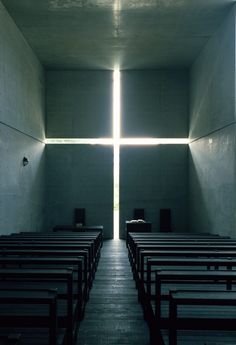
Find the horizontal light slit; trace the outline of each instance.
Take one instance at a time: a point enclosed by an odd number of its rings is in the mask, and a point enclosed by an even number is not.
[[[187,138],[113,138],[96,138],[98,139],[90,138],[48,138],[45,140],[45,144],[78,144],[101,145],[128,145],[132,146],[139,145],[145,146],[152,145],[168,145],[189,144],[189,139]]]
[[[111,138],[95,138],[97,139],[91,138],[51,138],[47,138],[45,141],[46,144],[80,144],[99,145],[113,145],[113,139]]]
[[[189,139],[185,138],[130,138],[132,139],[121,138],[120,141],[120,145],[154,145],[167,144],[165,145],[174,144],[189,144]]]

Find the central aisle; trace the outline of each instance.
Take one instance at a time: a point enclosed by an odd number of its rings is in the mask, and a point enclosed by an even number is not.
[[[137,292],[130,268],[125,241],[119,240],[109,240],[104,242],[98,267],[95,279],[90,295],[90,299],[86,306],[85,317],[80,326],[78,337],[77,345],[149,345],[149,337],[148,328],[144,320],[141,307],[137,301]]]

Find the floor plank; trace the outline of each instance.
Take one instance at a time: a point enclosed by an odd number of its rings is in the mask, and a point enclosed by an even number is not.
[[[77,345],[149,345],[149,334],[147,325],[144,320],[141,307],[137,301],[137,291],[133,280],[127,253],[125,242],[121,240],[117,241],[114,240],[104,241],[101,257],[93,286],[91,292],[89,301],[86,307],[85,317],[80,327]]]

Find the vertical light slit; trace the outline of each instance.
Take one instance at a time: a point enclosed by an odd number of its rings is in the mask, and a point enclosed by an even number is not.
[[[119,145],[114,145],[114,173],[113,192],[114,197],[113,212],[113,221],[114,225],[113,226],[114,230],[113,237],[115,240],[119,239],[119,173],[120,149]]]
[[[113,73],[113,129],[114,151],[113,174],[113,219],[113,239],[119,239],[119,174],[120,166],[119,168],[120,162],[120,122],[120,74],[119,69],[115,69]]]
[[[115,142],[115,144],[119,144],[120,136],[120,73],[119,69],[115,69],[113,73],[113,138]]]

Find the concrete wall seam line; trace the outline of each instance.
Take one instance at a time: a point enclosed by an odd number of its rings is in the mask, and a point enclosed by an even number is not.
[[[190,138],[189,140],[189,145],[208,136],[216,133],[222,130],[224,130],[224,129],[236,124],[236,121],[234,121],[226,125],[212,131],[210,131],[210,132],[191,140]]]
[[[1,121],[0,120],[0,124],[5,126],[13,130],[26,136],[31,138],[32,139],[44,144],[45,144],[45,141],[39,139],[31,135],[20,130],[16,128]]]

